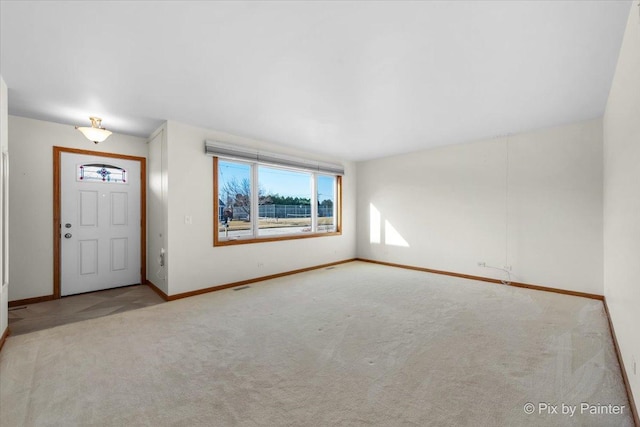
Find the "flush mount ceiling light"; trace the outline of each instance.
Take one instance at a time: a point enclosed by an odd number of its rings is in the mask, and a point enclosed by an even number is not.
[[[113,133],[100,126],[102,119],[97,117],[90,117],[91,127],[80,127],[76,126],[75,128],[83,133],[85,137],[96,144],[105,140]]]

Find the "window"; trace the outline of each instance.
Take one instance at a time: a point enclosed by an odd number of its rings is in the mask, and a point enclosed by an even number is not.
[[[264,164],[257,162],[229,160],[214,157],[214,210],[216,217],[214,221],[214,245],[248,243],[339,234],[341,230],[339,218],[341,176],[298,169]]]
[[[219,172],[218,177],[219,220],[222,225],[220,237],[231,238],[253,235],[251,208],[252,172],[252,166],[246,163],[226,162],[221,161],[218,168]]]
[[[337,192],[335,176],[318,175],[317,180],[317,194],[316,198],[318,207],[318,219],[317,232],[332,232],[336,230],[336,212],[337,200],[336,196]]]
[[[126,171],[122,168],[113,165],[97,164],[85,164],[77,166],[77,180],[85,182],[98,182],[109,183],[126,184]]]
[[[272,167],[258,166],[259,215],[258,236],[270,236],[297,233],[307,233],[312,231],[311,199],[313,175],[309,173],[286,170]]]

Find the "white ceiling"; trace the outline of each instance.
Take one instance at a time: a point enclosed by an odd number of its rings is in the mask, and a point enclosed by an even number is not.
[[[168,119],[353,160],[361,160],[598,117],[603,114],[631,1],[328,2],[98,2],[1,2],[1,74],[9,88],[9,114],[87,126],[89,114],[103,117],[103,126],[117,132],[147,137],[162,121]]]

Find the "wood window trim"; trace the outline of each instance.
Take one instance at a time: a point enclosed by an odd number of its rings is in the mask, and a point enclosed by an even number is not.
[[[141,225],[140,230],[141,268],[141,284],[146,283],[146,158],[142,157],[102,152],[53,146],[53,192],[54,198],[53,205],[53,242],[54,246],[53,267],[53,299],[61,299],[61,251],[60,247],[61,241],[61,176],[60,172],[61,162],[61,155],[63,152],[67,153],[88,155],[119,159],[136,161],[140,163],[140,213]]]
[[[219,223],[218,219],[219,205],[218,168],[218,157],[213,156],[213,217],[213,246],[216,247],[260,243],[303,239],[323,237],[336,236],[342,235],[342,176],[336,174],[336,197],[337,201],[336,216],[336,230],[332,232],[284,235],[282,236],[256,237],[244,239],[222,240],[219,237]]]

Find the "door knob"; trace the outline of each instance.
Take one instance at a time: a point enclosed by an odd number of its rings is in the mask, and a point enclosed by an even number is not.
[[[72,237],[72,234],[70,233],[66,233],[64,237],[68,239]]]

